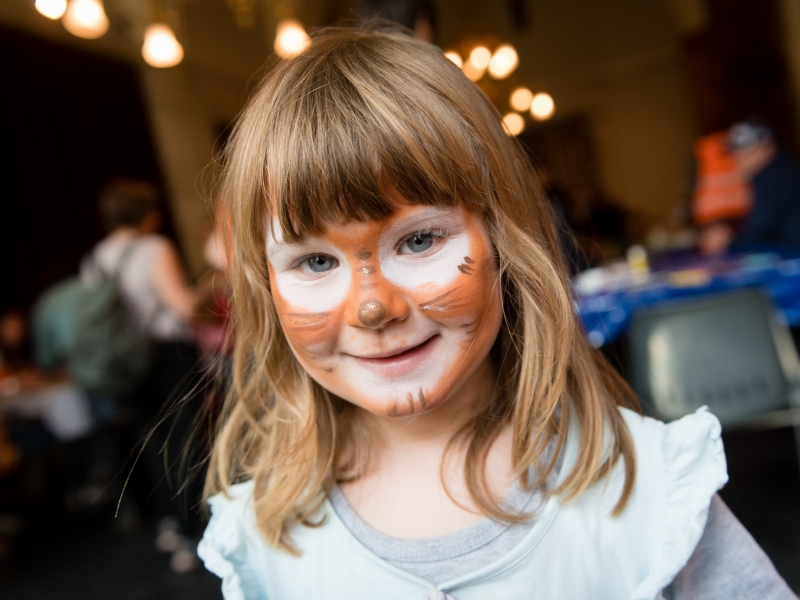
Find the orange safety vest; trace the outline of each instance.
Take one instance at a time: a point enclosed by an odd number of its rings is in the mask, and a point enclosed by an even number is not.
[[[720,220],[745,218],[752,209],[752,190],[750,185],[740,172],[733,157],[727,149],[727,132],[717,132],[699,138],[694,145],[694,151],[697,167],[697,176],[692,201],[692,213],[695,223],[701,226]]]

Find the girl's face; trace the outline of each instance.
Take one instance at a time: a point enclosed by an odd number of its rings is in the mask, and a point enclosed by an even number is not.
[[[267,236],[266,245],[272,292],[279,320],[297,360],[317,382],[332,393],[375,414],[392,417],[413,415],[436,408],[453,395],[487,358],[501,325],[502,305],[496,260],[483,216],[462,209],[412,205],[402,201],[391,216],[378,221],[352,222],[326,228],[321,234],[295,243],[284,240],[278,228]]]

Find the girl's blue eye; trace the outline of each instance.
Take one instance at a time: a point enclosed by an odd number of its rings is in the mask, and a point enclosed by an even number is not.
[[[334,268],[339,263],[336,259],[330,256],[324,255],[317,255],[306,260],[305,263],[311,272],[320,273],[328,271]]]
[[[433,245],[434,239],[434,235],[430,233],[421,233],[417,234],[414,234],[405,241],[400,248],[400,254],[420,253],[429,249]]]

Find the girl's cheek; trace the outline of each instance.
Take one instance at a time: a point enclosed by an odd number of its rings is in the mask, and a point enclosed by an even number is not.
[[[310,282],[302,281],[297,283],[290,275],[277,273],[270,269],[270,274],[276,310],[283,330],[292,348],[299,357],[312,361],[325,355],[335,344],[338,334],[338,324],[342,317],[342,305],[347,294],[350,278],[349,273],[342,269],[328,277]]]
[[[350,270],[345,266],[336,267],[334,272],[315,280],[307,281],[297,279],[293,273],[276,273],[270,268],[270,275],[273,282],[273,287],[293,312],[314,314],[330,312],[343,303],[348,293],[351,280]]]
[[[281,322],[285,335],[296,355],[312,364],[321,368],[326,365],[315,364],[329,356],[336,344],[340,327],[341,310],[322,313],[299,313],[287,312],[280,316]]]

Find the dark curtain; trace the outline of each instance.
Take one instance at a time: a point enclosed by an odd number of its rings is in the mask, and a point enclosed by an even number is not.
[[[794,153],[799,149],[794,133],[794,116],[783,50],[781,46],[776,0],[706,0],[710,19],[704,31],[685,38],[684,45],[690,88],[698,121],[699,133],[703,134],[724,129],[737,120],[757,117],[773,128],[781,145]]]
[[[97,195],[105,182],[118,175],[148,179],[164,189],[136,70],[130,65],[0,27],[0,218],[0,312],[13,308],[27,309],[45,287],[77,271],[80,259],[104,234],[96,207]],[[165,197],[165,230],[168,235],[174,230]]]

